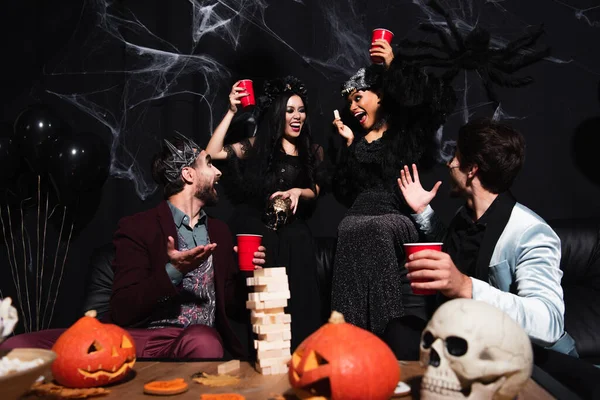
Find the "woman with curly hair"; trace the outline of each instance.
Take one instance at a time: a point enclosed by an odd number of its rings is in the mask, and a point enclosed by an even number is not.
[[[308,123],[307,91],[304,84],[293,76],[270,81],[265,84],[265,95],[259,98],[257,107],[261,110],[257,135],[243,141],[224,146],[226,134],[243,96],[247,95],[237,82],[233,85],[229,98],[229,110],[214,132],[206,149],[214,160],[227,160],[222,180],[228,195],[235,205],[236,209],[230,223],[233,233],[251,233],[263,235],[263,244],[267,249],[266,266],[286,266],[291,294],[287,310],[292,316],[292,350],[322,324],[321,305],[317,281],[316,261],[312,234],[306,222],[313,210],[322,185],[320,166],[323,159],[323,150],[319,145],[313,144]],[[272,208],[273,202],[276,198],[287,203],[291,212],[286,219],[285,214],[275,215]]]
[[[397,180],[404,165],[417,164],[422,169],[435,163],[437,149],[436,132],[445,120],[445,116],[454,108],[455,94],[449,83],[394,58],[390,45],[384,41],[376,41],[375,54],[385,59],[385,65],[373,65],[361,69],[343,85],[342,94],[347,100],[350,114],[360,126],[353,130],[338,117],[332,122],[343,141],[336,156],[336,170],[332,181],[334,194],[338,200],[350,208],[338,227],[338,238],[332,285],[332,308],[343,313],[347,321],[382,336],[389,321],[397,317],[410,316],[427,321],[429,311],[427,305],[433,299],[413,294],[406,274],[403,244],[418,241],[419,233],[410,216],[411,211],[407,206],[399,189]]]

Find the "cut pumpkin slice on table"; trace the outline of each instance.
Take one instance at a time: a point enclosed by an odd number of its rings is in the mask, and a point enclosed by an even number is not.
[[[144,384],[144,393],[148,394],[157,395],[172,395],[182,393],[188,390],[188,385],[183,378],[176,378],[176,379],[160,381],[154,381]]]

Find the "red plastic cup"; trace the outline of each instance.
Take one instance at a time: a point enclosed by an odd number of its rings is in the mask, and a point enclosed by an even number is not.
[[[418,252],[424,250],[430,250],[441,251],[443,243],[435,243],[405,243],[404,248],[407,260],[410,255]],[[421,295],[433,295],[437,293],[437,290],[425,289],[412,289],[414,294]],[[411,282],[426,282],[429,280],[417,279],[412,279]]]
[[[255,267],[252,261],[254,257],[254,253],[258,250],[262,240],[262,235],[250,234],[237,234],[238,258],[238,263],[240,270],[245,271],[254,271]]]
[[[383,28],[377,28],[372,31],[372,44],[376,40],[382,39],[387,41],[387,42],[391,44],[392,39],[394,35],[393,32]],[[384,63],[384,59],[378,56],[371,56],[371,61],[376,64],[382,64]]]
[[[240,97],[241,104],[244,108],[255,105],[255,98],[253,86],[253,81],[248,79],[244,79],[239,82],[238,87],[246,89],[241,93],[248,93],[248,96]]]

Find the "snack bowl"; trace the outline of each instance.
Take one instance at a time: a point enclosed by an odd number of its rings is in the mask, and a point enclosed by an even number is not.
[[[16,349],[0,351],[0,390],[1,398],[7,400],[17,399],[24,395],[40,376],[51,377],[51,368],[52,362],[56,359],[56,355],[53,351],[49,350],[33,348],[18,348]],[[23,370],[13,370],[14,366]]]

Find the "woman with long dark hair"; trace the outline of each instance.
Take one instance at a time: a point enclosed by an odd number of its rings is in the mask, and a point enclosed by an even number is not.
[[[233,233],[251,233],[263,235],[263,244],[267,249],[266,266],[286,266],[291,294],[287,311],[292,315],[292,348],[296,347],[299,343],[321,325],[321,304],[317,281],[316,261],[312,234],[306,222],[313,210],[322,185],[320,165],[323,159],[323,149],[312,142],[308,121],[307,91],[303,83],[293,76],[270,81],[265,84],[265,94],[258,100],[259,114],[258,132],[255,136],[224,147],[225,136],[245,92],[235,83],[229,97],[229,110],[211,137],[206,150],[216,160],[227,160],[222,180],[229,197],[236,207],[230,223]],[[291,213],[286,213],[273,204],[287,204]]]
[[[449,83],[393,57],[392,49],[386,41],[379,41],[380,53],[386,61],[385,65],[373,65],[361,69],[343,85],[342,96],[346,98],[351,116],[359,126],[353,130],[340,119],[332,121],[343,142],[336,156],[336,168],[332,182],[335,197],[349,208],[338,228],[338,238],[332,285],[332,308],[343,313],[347,321],[382,336],[388,323],[395,318],[409,315],[424,320],[428,319],[427,298],[412,293],[404,264],[403,244],[418,241],[419,234],[398,186],[397,180],[404,165],[417,164],[422,169],[435,163],[437,149],[436,132],[445,120],[445,116],[454,108],[455,94]]]

